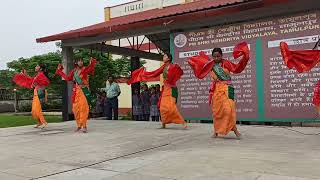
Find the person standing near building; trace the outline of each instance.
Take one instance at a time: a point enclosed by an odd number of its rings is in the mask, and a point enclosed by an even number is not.
[[[156,84],[155,87],[155,94],[157,94],[160,98],[161,90],[160,84]]]
[[[97,94],[96,107],[96,112],[98,115],[99,116],[103,116],[103,112],[105,108],[104,109],[105,96],[103,96],[103,92]]]
[[[150,109],[150,114],[153,122],[154,121],[159,121],[160,112],[158,106],[159,96],[160,95],[156,94],[156,89],[155,87],[151,87],[151,96],[150,100],[151,104]]]
[[[160,98],[161,94],[161,88],[160,84],[156,84],[155,89],[155,94],[157,95],[158,99],[158,105],[159,103]],[[161,116],[159,114],[159,120],[161,120]],[[159,108],[159,104],[157,107],[160,112]]]
[[[115,82],[113,77],[111,75],[108,79],[108,81],[106,84],[106,91],[107,95],[106,102],[106,116],[107,120],[112,120],[112,111],[113,113],[113,120],[118,120],[118,97],[121,93],[121,91],[119,85]]]
[[[143,91],[141,93],[141,101],[143,117],[142,118],[143,121],[149,121],[150,115],[150,92],[148,88],[147,84],[143,84],[142,87]]]
[[[102,112],[102,116],[105,117],[106,115],[106,104],[105,106],[106,98],[106,93],[103,89],[101,96],[102,96],[102,102],[101,106],[103,107]]]
[[[142,113],[141,100],[140,93],[139,89],[134,89],[132,97],[132,112],[133,120],[138,121],[140,121],[142,118]]]

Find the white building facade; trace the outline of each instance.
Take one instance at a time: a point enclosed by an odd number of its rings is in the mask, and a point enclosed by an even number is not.
[[[154,9],[158,9],[165,8],[171,6],[179,5],[187,3],[197,1],[195,0],[137,0],[132,2],[122,4],[110,7],[105,7],[104,9],[105,17],[105,21],[109,21],[110,19],[128,15],[150,10]],[[119,84],[122,92],[119,98],[119,108],[120,114],[125,114],[131,111],[132,104],[131,103],[131,87],[124,82],[120,80]],[[134,37],[127,39],[120,39],[120,47],[129,47],[133,45],[133,38],[136,47],[137,41],[141,50],[149,51],[149,40],[143,36]],[[156,69],[161,66],[161,62],[159,61],[144,59],[140,59],[146,62],[144,65],[146,67],[147,71],[151,71]],[[151,45],[150,52],[159,53],[155,45],[150,42]],[[119,40],[113,40],[107,43],[115,46],[119,46]],[[154,84],[161,84],[160,79],[154,81],[146,83],[149,85]],[[117,58],[117,55],[113,55],[114,58]]]

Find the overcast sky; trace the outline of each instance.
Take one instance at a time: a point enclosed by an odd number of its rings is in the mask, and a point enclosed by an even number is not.
[[[89,25],[101,22],[104,20],[104,7],[132,1],[133,0],[1,0],[0,11],[0,69],[6,68],[6,63],[20,57],[29,57],[57,50],[54,42],[39,44],[35,41],[36,38],[54,34]]]

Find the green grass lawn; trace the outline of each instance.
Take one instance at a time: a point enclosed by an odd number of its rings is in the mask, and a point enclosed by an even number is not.
[[[0,128],[14,127],[21,126],[37,124],[37,122],[31,118],[31,116],[22,115],[6,114],[0,114]],[[62,117],[60,116],[45,116],[45,118],[48,123],[57,122],[62,122]]]

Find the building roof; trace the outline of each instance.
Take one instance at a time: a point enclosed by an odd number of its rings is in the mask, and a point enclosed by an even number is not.
[[[45,42],[70,39],[82,37],[95,36],[102,34],[108,33],[121,30],[126,30],[133,27],[128,26],[129,24],[133,24],[141,22],[148,22],[146,21],[162,18],[190,13],[201,11],[209,9],[218,8],[233,5],[237,5],[245,2],[254,1],[258,0],[201,0],[195,2],[172,6],[161,9],[154,9],[134,14],[119,17],[110,19],[110,21],[100,23],[78,29],[73,30],[53,35],[45,37],[39,38],[35,41],[40,42]]]

